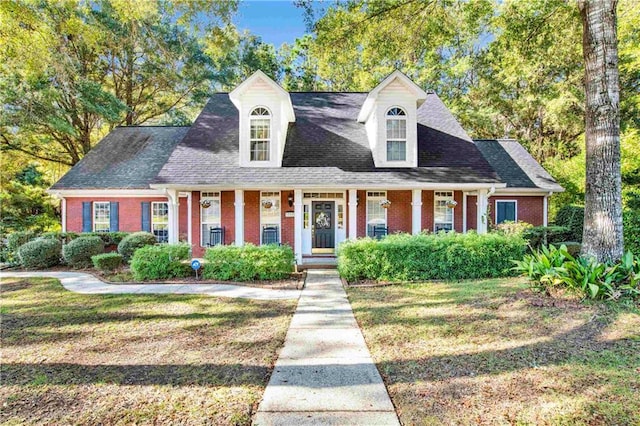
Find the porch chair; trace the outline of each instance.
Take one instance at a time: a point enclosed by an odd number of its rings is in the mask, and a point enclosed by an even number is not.
[[[278,234],[278,228],[271,226],[264,226],[262,232],[262,245],[273,244],[280,244]]]
[[[209,234],[209,242],[208,246],[224,245],[225,241],[225,228],[223,227],[213,227],[215,228],[210,228]]]
[[[374,225],[373,230],[373,238],[378,239],[378,240],[383,238],[384,237],[388,234],[388,227],[384,225]]]

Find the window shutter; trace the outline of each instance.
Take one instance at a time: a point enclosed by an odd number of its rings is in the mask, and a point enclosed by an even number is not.
[[[118,232],[119,230],[119,203],[117,202],[110,202],[110,232]]]
[[[82,202],[82,232],[92,232],[92,202]]]
[[[143,202],[141,203],[142,209],[142,231],[151,232],[151,203],[149,202]]]

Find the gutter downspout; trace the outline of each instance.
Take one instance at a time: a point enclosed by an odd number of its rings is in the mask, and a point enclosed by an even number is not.
[[[543,226],[548,226],[548,197],[550,197],[553,193],[553,191],[549,191],[549,193],[544,196],[543,199]]]

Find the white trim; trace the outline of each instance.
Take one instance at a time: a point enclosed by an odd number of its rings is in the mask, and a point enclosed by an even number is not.
[[[166,190],[168,201],[168,218],[169,222],[168,227],[168,243],[173,244],[178,243],[179,239],[178,235],[179,227],[179,209],[178,207],[179,199],[177,190],[168,189]]]
[[[188,218],[187,223],[187,238],[189,245],[192,245],[192,223],[193,219],[192,204],[192,193],[190,190],[187,194],[187,214]]]
[[[478,234],[485,234],[488,228],[487,219],[486,215],[488,206],[488,194],[487,190],[479,190],[477,194],[476,224],[476,230]]]
[[[417,235],[421,233],[422,227],[422,190],[414,189],[412,192],[412,203],[411,201],[412,209],[412,234]]]
[[[351,241],[357,239],[357,207],[358,203],[357,196],[357,189],[348,189],[348,224],[349,230],[348,237]]]
[[[513,200],[505,199],[496,200],[498,199],[492,201],[494,201],[494,207],[495,211],[494,218],[494,222],[497,226],[498,220],[497,216],[498,212],[497,204],[500,203],[506,203],[511,202],[515,203],[515,218],[514,222],[518,222],[518,203],[516,199]]]
[[[273,155],[272,151],[273,145],[273,113],[269,107],[262,105],[255,105],[249,109],[247,117],[248,123],[248,139],[249,143],[248,148],[248,153],[249,157],[247,160],[250,165],[257,166],[266,166],[271,165]],[[268,140],[260,139],[252,139],[251,134],[252,120],[264,120],[268,119],[269,136]],[[252,148],[252,142],[268,142],[267,152],[268,160],[251,160]],[[251,113],[259,108],[265,109],[268,113],[268,115],[262,115],[258,116]]]
[[[301,189],[295,189],[294,192],[294,252],[297,264],[302,264],[302,249],[303,227],[303,195]]]
[[[385,131],[384,135],[385,145],[385,159],[384,163],[390,163],[397,164],[408,163],[408,115],[406,109],[398,105],[394,105],[388,108],[384,116]],[[404,142],[405,147],[404,152],[405,160],[389,160],[389,142]],[[388,133],[389,133],[389,120],[395,120],[404,123],[404,132],[405,134],[403,139],[399,138],[393,138],[389,139]],[[399,115],[393,116],[388,113],[393,109],[397,109],[403,112],[404,115]]]
[[[154,201],[152,202],[151,203],[151,212],[150,216],[151,232],[153,235],[154,231],[154,205],[161,204],[165,204],[167,207],[167,214],[169,210],[169,203],[166,201]],[[169,227],[169,223],[167,223],[167,231]]]
[[[372,190],[370,189],[365,191],[365,200],[366,198],[365,205],[365,235],[369,237],[369,229],[368,231],[369,223],[369,200],[379,200],[381,201],[387,199],[389,193],[385,190]],[[384,214],[384,226],[388,228],[388,208],[383,208]],[[378,192],[385,194],[382,196],[369,196],[369,192]]]
[[[62,197],[108,197],[112,198],[141,197],[166,197],[164,190],[164,188],[169,188],[169,186],[157,186],[157,189],[151,189],[145,190],[139,189],[135,190],[127,189],[88,189],[52,190],[50,189],[45,192]],[[182,188],[185,186],[170,186],[173,188]]]
[[[111,201],[93,201],[92,204],[92,232],[110,232],[111,208],[110,210],[111,205]],[[109,216],[107,222],[108,227],[107,231],[96,231],[96,204],[99,204],[98,203],[107,205],[107,210],[109,214]]]
[[[462,208],[463,212],[462,219],[462,231],[463,233],[467,233],[467,223],[468,219],[467,217],[468,213],[467,206],[468,201],[467,199],[468,193],[465,191],[463,191],[463,203]]]
[[[66,213],[67,208],[66,204],[66,200],[63,196],[61,199],[61,228],[63,233],[65,233],[67,228],[67,211]]]
[[[540,195],[538,196],[552,194],[555,192],[564,192],[562,191],[551,191],[545,190],[541,188],[501,188],[498,190],[496,190],[496,195],[505,194],[512,195],[533,196]],[[500,188],[497,186],[496,184],[496,188]]]
[[[353,188],[353,185],[337,184],[291,184],[283,183],[273,184],[245,185],[236,183],[227,185],[204,185],[200,184],[188,185],[192,190],[203,191],[213,191],[236,190],[257,191],[280,190],[283,188],[294,187],[305,190],[324,190],[321,192],[329,192],[343,191],[347,188]],[[408,184],[385,184],[385,190],[405,190],[418,189],[427,190],[458,191],[465,190],[469,191],[494,188],[503,188],[507,185],[503,183],[497,184],[487,184],[443,183],[417,183]],[[177,188],[184,189],[186,185],[180,184],[151,184],[152,188]],[[358,189],[362,189],[367,187],[367,185],[358,185]]]
[[[277,201],[279,208],[277,224],[278,228],[278,241],[282,242],[281,238],[282,234],[282,214],[281,191],[260,191],[259,204],[260,226],[259,230],[260,238],[260,245],[264,244],[263,243],[262,238],[263,231],[263,226],[267,224],[276,224],[276,222],[270,222],[264,223],[262,213],[263,192],[270,192],[277,193],[277,196],[266,196],[263,200],[272,199],[276,199],[273,201]]]
[[[241,108],[241,103],[239,99],[255,80],[260,79],[264,80],[268,85],[274,89],[279,96],[284,99],[287,105],[286,111],[287,113],[287,118],[289,122],[295,122],[295,115],[290,96],[288,92],[275,82],[261,70],[257,70],[250,76],[236,87],[234,90],[229,93],[229,98],[239,111]]]
[[[455,201],[455,191],[451,190],[441,190],[437,191],[434,191],[433,217],[433,232],[437,232],[436,229],[436,213],[437,203],[438,199],[443,200],[450,200]],[[455,212],[447,207],[444,207],[451,210],[451,229],[446,232],[455,231]],[[451,197],[441,197],[443,196],[438,197],[435,192],[451,192]],[[445,221],[441,223],[446,224]]]
[[[234,193],[235,220],[235,246],[244,246],[244,191],[236,189]]]
[[[205,240],[205,236],[203,233],[203,225],[216,225],[220,227],[222,226],[222,197],[220,191],[200,191],[199,198],[200,202],[205,198],[210,200],[217,201],[218,206],[219,210],[218,214],[219,220],[218,222],[203,222],[203,208],[201,204],[199,204],[199,218],[200,240],[198,243],[203,248],[207,247]],[[204,197],[203,194],[207,193],[215,193],[211,196]]]
[[[416,107],[419,107],[427,99],[427,93],[404,74],[398,70],[396,70],[388,76],[372,90],[368,94],[365,100],[357,118],[357,121],[363,123],[368,119],[373,110],[380,91],[395,80],[398,79],[416,96]]]
[[[552,192],[549,192],[548,194],[543,197],[543,226],[548,226],[548,197],[552,195]]]

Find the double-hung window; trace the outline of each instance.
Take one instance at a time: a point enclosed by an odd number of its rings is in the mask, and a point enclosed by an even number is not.
[[[367,231],[367,235],[371,237],[376,236],[374,230],[381,227],[386,230],[387,218],[387,209],[383,208],[383,203],[386,199],[386,191],[367,191],[366,209]]]
[[[453,209],[447,206],[450,202],[454,201],[453,192],[449,191],[436,191],[434,201],[434,232],[443,231],[449,231],[453,230]]]
[[[517,221],[517,200],[496,200],[496,225],[508,221],[513,222]]]
[[[269,111],[263,107],[257,107],[251,111],[250,116],[250,161],[270,161],[271,124],[271,116]]]
[[[221,228],[221,215],[220,192],[201,192],[200,204],[201,204],[200,214],[201,220],[201,244],[203,247],[209,245],[211,242],[211,228]]]
[[[110,232],[110,202],[93,202],[93,232]]]
[[[402,108],[394,107],[389,109],[386,115],[386,132],[387,154],[387,161],[406,161],[407,134],[406,130],[407,126],[407,119],[405,111]]]
[[[168,242],[168,202],[152,202],[152,215],[151,228],[152,232],[156,238],[159,243],[163,243]]]

